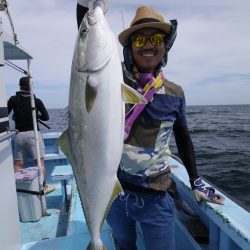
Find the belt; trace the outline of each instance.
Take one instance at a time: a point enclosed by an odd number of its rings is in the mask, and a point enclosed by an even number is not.
[[[169,192],[170,190],[163,191],[161,190],[156,190],[149,188],[147,188],[133,184],[127,182],[121,181],[120,182],[122,187],[124,191],[138,192],[143,193],[152,194],[165,195],[167,191],[171,196],[172,196],[170,192]]]

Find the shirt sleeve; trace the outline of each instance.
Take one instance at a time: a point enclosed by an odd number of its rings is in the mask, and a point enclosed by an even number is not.
[[[179,112],[176,120],[174,124],[174,126],[178,126],[177,127],[181,126],[185,126],[187,125],[186,112],[186,105],[185,96],[183,91],[182,89],[182,94],[179,101],[180,101]]]
[[[48,121],[49,119],[49,115],[43,103],[40,99],[36,98],[36,107],[38,114],[38,118],[44,121]]]
[[[11,97],[8,101],[7,103],[8,113],[9,115],[13,109],[13,97]]]

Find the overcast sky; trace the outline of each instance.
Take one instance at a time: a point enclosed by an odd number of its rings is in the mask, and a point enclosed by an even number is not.
[[[250,104],[250,0],[212,0],[208,1],[198,0],[159,0],[155,1],[143,0],[110,0],[110,7],[107,18],[116,37],[123,28],[128,27],[137,7],[141,5],[146,4],[156,9],[167,19],[177,19],[179,24],[177,38],[169,54],[168,66],[164,69],[166,78],[181,85],[185,92],[187,105],[234,104]],[[8,0],[10,13],[13,20],[17,37],[21,45],[27,49],[33,57],[32,70],[36,95],[43,100],[47,108],[63,108],[67,107],[71,63],[74,45],[77,32],[75,13],[76,0]],[[5,76],[7,99],[18,90],[18,79],[24,75],[6,66],[4,70]],[[7,18],[1,13],[4,30],[11,31]],[[22,67],[26,67],[25,63],[15,62]]]

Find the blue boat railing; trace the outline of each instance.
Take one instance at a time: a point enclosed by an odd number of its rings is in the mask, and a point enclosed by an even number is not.
[[[170,163],[172,170],[172,176],[175,181],[177,189],[180,195],[180,199],[186,203],[194,213],[199,223],[203,225],[200,229],[204,230],[204,238],[197,239],[192,233],[176,208],[175,230],[176,242],[176,250],[182,249],[189,250],[236,250],[241,249],[246,250],[250,249],[250,214],[236,203],[226,196],[224,206],[203,202],[199,207],[194,199],[190,186],[188,176],[184,167],[175,160],[171,158]],[[57,239],[51,240],[51,244],[48,242],[39,242],[28,245],[23,249],[32,249],[31,245],[36,246],[36,250],[43,249],[52,245],[61,247],[55,249],[65,250],[68,249],[79,249],[75,247],[81,246],[84,249],[90,239],[79,196],[74,179],[72,185],[71,199],[69,211],[68,223],[66,236],[61,238],[61,240]],[[66,158],[55,145],[55,140],[61,133],[44,134],[46,149],[46,154],[47,164],[51,164],[49,159],[56,159],[59,165],[69,164]],[[102,237],[108,250],[115,250],[114,243],[111,232],[107,224],[105,222],[102,232]],[[138,250],[144,250],[142,235],[138,226]]]
[[[243,249],[250,249],[250,213],[241,207],[225,195],[225,205],[219,205],[211,203],[203,202],[199,207],[194,200],[192,192],[190,188],[189,179],[185,169],[182,165],[175,160],[171,158],[170,165],[175,166],[172,170],[172,176],[176,182],[177,188],[181,197],[192,209],[195,213],[208,229],[209,239],[208,245],[203,247],[206,249],[234,250]],[[216,190],[217,194],[221,191]]]

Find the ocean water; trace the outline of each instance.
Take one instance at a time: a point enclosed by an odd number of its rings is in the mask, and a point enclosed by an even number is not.
[[[188,106],[187,111],[188,125],[194,146],[196,155],[197,167],[200,175],[208,180],[250,212],[250,105],[220,105],[218,106]],[[50,130],[40,125],[41,132],[63,131],[67,126],[67,109],[49,109],[50,119],[47,123],[51,128]],[[171,152],[177,154],[174,138],[172,136],[171,145]]]

